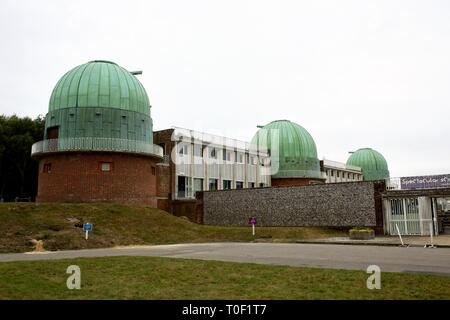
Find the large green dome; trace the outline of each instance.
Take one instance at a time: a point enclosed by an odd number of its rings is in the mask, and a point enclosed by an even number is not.
[[[65,73],[57,83],[52,92],[49,103],[49,110],[46,116],[46,129],[44,139],[52,139],[56,137],[60,139],[60,144],[64,142],[78,143],[79,139],[103,139],[119,139],[123,141],[141,141],[149,144],[153,144],[153,125],[150,113],[150,105],[146,91],[134,74],[112,62],[101,60],[95,60],[76,67]],[[110,140],[100,140],[105,143]]]
[[[251,148],[260,151],[269,151],[271,156],[271,161],[272,177],[277,178],[316,178],[320,179],[320,164],[317,155],[316,145],[311,135],[301,126],[288,120],[276,120],[264,126],[256,133],[251,142]]]
[[[149,99],[143,86],[135,76],[115,63],[103,60],[95,60],[76,67],[67,72],[58,82],[52,92],[49,104],[49,111],[73,107],[105,107],[114,108],[143,113],[149,115],[150,111]]]
[[[362,148],[353,153],[352,154],[347,161],[347,165],[351,165],[361,167],[363,175],[364,180],[380,180],[384,179],[389,178],[389,172],[387,163],[385,159],[382,154],[377,151],[370,148]]]

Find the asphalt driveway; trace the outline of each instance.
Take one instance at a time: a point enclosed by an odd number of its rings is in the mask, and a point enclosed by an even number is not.
[[[399,247],[338,245],[334,244],[293,244],[271,243],[204,243],[202,244],[185,244],[129,247],[122,247],[99,249],[79,250],[38,253],[0,254],[0,262],[80,258],[85,257],[128,256],[152,256],[242,262],[296,266],[302,266],[362,270],[366,270],[369,265],[378,265],[382,271],[439,274],[450,276],[450,248],[435,248],[437,249],[414,247],[405,248]]]

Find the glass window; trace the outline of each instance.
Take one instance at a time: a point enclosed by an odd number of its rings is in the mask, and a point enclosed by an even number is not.
[[[243,182],[241,181],[236,181],[236,189],[242,189],[243,187]]]
[[[101,171],[106,172],[112,171],[111,170],[111,162],[102,162],[101,165]]]
[[[219,180],[215,179],[209,179],[209,190],[213,191],[216,190],[217,190],[217,181]]]
[[[229,151],[225,149],[223,151],[223,160],[226,161],[231,161],[231,151]]]
[[[203,179],[199,178],[194,178],[194,192],[201,191],[203,191]]]
[[[223,189],[226,190],[231,189],[231,180],[223,180]]]
[[[239,163],[243,163],[244,161],[244,155],[242,153],[238,153],[237,156],[237,162]]]
[[[194,156],[201,157],[203,157],[203,149],[201,145],[194,145]]]
[[[188,149],[187,147],[189,146],[180,144],[179,147],[179,154],[182,155],[187,155],[188,153]]]
[[[254,188],[255,187],[255,183],[253,182],[249,182],[248,184],[248,188]]]
[[[187,194],[186,193],[187,189],[188,181],[187,177],[182,176],[178,176],[177,186],[178,198],[182,198],[186,197]]]
[[[210,148],[209,151],[209,157],[212,158],[216,159],[217,157],[217,152],[216,148]]]
[[[43,167],[43,172],[46,173],[51,173],[51,163],[45,163]]]

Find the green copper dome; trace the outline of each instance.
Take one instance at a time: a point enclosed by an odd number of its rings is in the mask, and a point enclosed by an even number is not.
[[[148,97],[144,88],[137,78],[128,71],[112,62],[101,60],[95,60],[76,67],[66,73],[58,82],[53,90],[49,104],[49,111],[72,107],[108,107],[143,113],[149,115],[150,113],[150,106]]]
[[[382,154],[377,151],[370,148],[362,148],[353,153],[352,154],[347,161],[347,165],[351,165],[361,167],[363,175],[364,180],[380,180],[384,179],[389,178],[389,172],[387,163],[385,159]]]
[[[112,62],[101,60],[96,60],[78,66],[65,73],[57,83],[52,92],[49,103],[49,110],[46,116],[46,129],[44,139],[60,139],[60,145],[64,141],[78,143],[79,139],[102,139],[103,143],[109,143],[107,139],[114,139],[118,143],[128,143],[125,141],[139,141],[149,144],[153,144],[153,125],[150,113],[150,106],[148,97],[144,88],[134,74]]]
[[[278,120],[270,123],[261,128],[255,135],[251,142],[251,149],[265,152],[269,151],[271,156],[271,164],[272,176],[275,178],[298,178],[302,177],[309,178],[320,178],[320,164],[317,155],[317,151],[315,143],[311,135],[301,126],[288,120]]]

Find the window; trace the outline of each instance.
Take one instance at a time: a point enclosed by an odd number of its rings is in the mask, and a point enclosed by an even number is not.
[[[225,148],[223,151],[223,160],[226,161],[231,161],[231,152],[226,150]]]
[[[332,178],[334,175],[334,171],[332,170],[330,170],[331,174],[330,175]]]
[[[236,181],[236,189],[243,189],[243,182],[241,181]]]
[[[244,155],[241,153],[237,153],[237,162],[239,163],[243,163],[244,161]]]
[[[337,171],[336,175],[339,179],[340,175],[340,173],[341,172]]]
[[[223,180],[223,189],[226,190],[231,189],[231,180]]]
[[[179,155],[184,156],[182,155],[187,155],[188,153],[188,149],[187,147],[189,146],[185,145],[179,145]]]
[[[203,179],[199,178],[194,178],[193,184],[194,183],[193,187],[194,189],[194,193],[199,191],[203,191]]]
[[[217,181],[219,180],[215,179],[209,179],[209,190],[213,191],[216,190],[217,190]]]
[[[248,188],[254,188],[255,187],[255,183],[253,182],[249,182],[248,184]]]
[[[203,149],[201,145],[194,145],[194,156],[199,157],[203,157]]]
[[[152,166],[151,169],[152,175],[156,175],[156,168]]]
[[[187,196],[188,182],[189,182],[187,177],[182,176],[178,176],[177,183],[177,197],[180,198],[184,198]]]
[[[217,158],[217,152],[216,148],[210,148],[209,151],[209,157],[215,159]]]
[[[101,165],[101,171],[106,172],[112,171],[111,170],[111,162],[102,162]]]
[[[259,183],[259,187],[261,188],[265,186],[264,183]]]
[[[45,163],[43,166],[43,172],[46,173],[51,173],[51,163]]]
[[[255,165],[256,164],[256,160],[254,156],[249,156],[249,164],[251,165]]]

